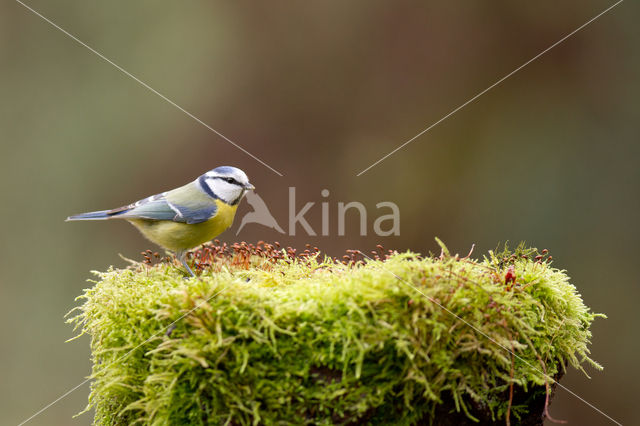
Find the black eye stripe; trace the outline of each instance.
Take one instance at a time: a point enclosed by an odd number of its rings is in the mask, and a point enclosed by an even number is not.
[[[229,177],[224,177],[216,176],[215,179],[220,179],[228,183],[236,185],[240,185],[240,183],[233,178]]]

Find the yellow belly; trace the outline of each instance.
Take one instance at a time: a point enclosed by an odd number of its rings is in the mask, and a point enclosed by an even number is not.
[[[216,215],[208,221],[196,224],[189,224],[170,221],[143,219],[128,219],[147,239],[167,249],[177,252],[188,250],[213,239],[232,225],[237,206],[231,206],[216,199],[218,209]]]

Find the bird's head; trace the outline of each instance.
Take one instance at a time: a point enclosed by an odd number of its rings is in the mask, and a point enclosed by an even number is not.
[[[198,181],[203,190],[212,196],[221,200],[230,205],[236,205],[243,197],[247,191],[254,189],[247,176],[243,171],[237,168],[229,166],[221,166],[209,171],[200,177]]]

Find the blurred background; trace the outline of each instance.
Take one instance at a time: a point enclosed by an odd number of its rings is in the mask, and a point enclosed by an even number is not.
[[[288,187],[296,187],[296,212],[307,202],[316,202],[305,217],[319,235],[321,228],[321,202],[329,202],[330,236],[309,236],[299,225],[293,237],[250,223],[236,236],[240,220],[252,208],[243,201],[232,229],[221,236],[221,241],[276,241],[302,249],[308,242],[337,257],[350,247],[370,251],[378,242],[391,249],[438,252],[435,236],[442,238],[453,252],[466,254],[475,242],[477,258],[502,242],[522,241],[551,251],[557,267],[566,269],[589,307],[610,317],[594,322],[592,356],[606,368],[601,372],[586,367],[591,379],[571,369],[561,383],[618,421],[627,424],[640,424],[637,401],[640,384],[638,329],[640,209],[639,116],[640,75],[638,5],[626,1],[358,178],[359,172],[614,3],[605,1],[506,1],[432,2],[383,1],[263,2],[58,1],[30,0],[27,4],[283,174],[275,174],[15,1],[0,3],[0,187],[3,243],[0,247],[0,424],[18,424],[85,379],[91,370],[87,337],[66,343],[75,333],[63,318],[92,276],[90,271],[125,266],[122,256],[141,260],[140,251],[153,247],[125,222],[64,223],[68,214],[116,207],[183,184],[217,165],[235,165],[245,170],[282,228],[288,230]],[[86,383],[30,421],[29,425],[84,425],[93,421],[90,413],[72,419],[86,404],[89,387]],[[559,389],[550,410],[553,416],[576,425],[613,424],[568,392]],[[380,201],[393,201],[401,211],[400,235],[381,238],[373,234],[373,220],[389,211],[375,208]],[[360,236],[357,214],[348,215],[345,236],[337,236],[337,202],[359,201],[368,208],[368,235]]]

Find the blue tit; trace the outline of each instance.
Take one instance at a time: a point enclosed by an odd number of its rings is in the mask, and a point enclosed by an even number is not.
[[[188,250],[213,239],[231,226],[238,205],[247,191],[254,189],[246,174],[238,168],[227,166],[221,166],[207,172],[194,181],[175,189],[148,197],[131,204],[114,209],[84,213],[68,217],[66,221],[88,220],[124,219],[134,225],[146,238],[162,247],[174,252],[191,276],[196,276],[186,262],[186,254]]]

